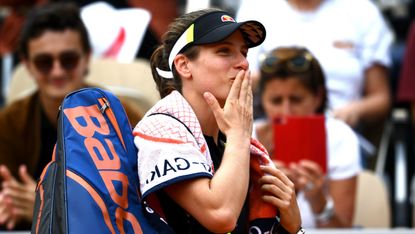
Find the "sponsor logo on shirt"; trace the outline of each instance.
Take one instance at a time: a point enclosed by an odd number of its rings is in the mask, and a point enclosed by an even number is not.
[[[192,162],[185,158],[181,157],[177,157],[170,159],[166,159],[161,163],[157,164],[154,168],[150,173],[146,180],[146,185],[154,181],[164,177],[169,177],[177,173],[183,174],[184,171],[205,171],[209,173],[212,173],[210,165],[200,162],[194,161]]]

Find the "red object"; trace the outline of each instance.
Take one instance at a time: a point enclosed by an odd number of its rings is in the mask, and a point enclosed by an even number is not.
[[[123,27],[120,28],[120,29],[117,37],[109,48],[104,54],[104,57],[115,58],[118,54],[120,52],[121,48],[125,42],[126,36],[125,28]]]
[[[273,124],[274,138],[274,155],[271,156],[275,160],[281,161],[288,166],[292,161],[296,163],[303,159],[307,159],[315,162],[319,164],[325,174],[327,171],[327,154],[325,121],[325,117],[322,115],[314,115],[312,116],[294,116],[286,117],[283,119],[275,119]]]
[[[250,173],[250,179],[249,202],[249,220],[252,221],[258,219],[270,219],[275,220],[275,217],[280,215],[277,208],[269,203],[265,202],[261,199],[263,192],[261,189],[261,185],[258,180],[264,175],[263,171],[260,169],[260,165],[268,165],[275,166],[266,152],[266,149],[257,141],[251,138],[251,142]]]
[[[414,64],[415,58],[415,18],[411,24],[408,39],[407,37],[406,47],[401,69],[400,77],[398,85],[397,97],[398,101],[404,102],[407,101],[411,102],[415,102],[415,68]]]

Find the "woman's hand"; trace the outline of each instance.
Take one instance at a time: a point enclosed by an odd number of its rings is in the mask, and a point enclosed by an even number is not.
[[[353,217],[356,182],[356,177],[340,180],[333,180],[329,181],[319,165],[313,161],[303,160],[296,164],[290,164],[290,172],[293,176],[296,189],[304,192],[304,196],[308,201],[314,214],[321,214],[329,202],[330,196],[334,203],[334,214],[326,221],[317,223],[318,227],[351,227]]]
[[[289,169],[285,163],[279,160],[272,160],[275,166],[285,174],[294,184],[295,186],[295,180],[294,182],[295,178],[294,175],[290,169]],[[297,188],[296,189],[297,191]]]
[[[204,93],[204,97],[211,109],[216,119],[219,129],[228,137],[234,134],[239,136],[250,137],[252,133],[253,115],[253,107],[252,82],[250,76],[249,71],[240,70],[237,75],[233,83],[223,109],[222,109],[214,96],[208,92]]]
[[[350,127],[355,128],[358,124],[361,119],[361,117],[359,105],[357,102],[350,102],[341,108],[335,109],[332,113],[334,117],[343,121],[349,125]]]
[[[323,190],[326,183],[326,178],[324,173],[320,166],[316,163],[312,161],[308,160],[301,160],[298,164],[294,163],[290,165],[290,172],[296,187],[300,190],[304,191],[306,198],[311,201],[318,200],[322,195],[324,198]]]
[[[296,198],[295,191],[295,187],[293,182],[280,170],[275,167],[271,166],[261,166],[261,170],[263,170],[264,174],[259,181],[261,188],[264,193],[262,199],[278,208],[280,212],[280,223],[284,228],[291,233],[296,233],[301,225],[301,218],[299,209]]]
[[[293,176],[293,180],[297,189],[304,192],[305,197],[310,203],[312,209],[314,213],[318,214],[323,210],[326,203],[326,195],[328,191],[325,191],[327,184],[325,175],[322,170],[320,166],[316,163],[312,161],[308,160],[301,160],[298,164],[294,163],[290,165],[290,171]]]

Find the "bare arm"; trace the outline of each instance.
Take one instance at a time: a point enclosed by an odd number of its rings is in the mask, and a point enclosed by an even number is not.
[[[343,120],[352,127],[354,127],[361,121],[366,121],[368,122],[381,119],[387,116],[390,109],[391,103],[390,90],[389,86],[387,69],[383,66],[378,64],[374,64],[366,70],[365,74],[364,95],[360,100],[354,101],[343,107],[335,110],[333,113],[335,117]]]
[[[220,130],[226,135],[227,139],[226,146],[221,165],[214,175],[212,179],[204,178],[196,179],[179,183],[168,187],[166,190],[169,196],[201,223],[205,227],[213,232],[227,232],[233,230],[235,226],[245,200],[247,195],[249,180],[249,158],[250,154],[249,150],[252,127],[252,100],[251,81],[248,72],[241,71],[237,76],[233,84],[225,105],[223,110],[211,93],[205,93],[205,99],[214,114]]]
[[[357,175],[348,179],[340,180],[331,180],[329,183],[329,193],[333,200],[334,204],[335,214],[331,220],[326,224],[319,224],[319,226],[324,227],[352,227],[353,223],[354,208],[356,195],[357,179]]]

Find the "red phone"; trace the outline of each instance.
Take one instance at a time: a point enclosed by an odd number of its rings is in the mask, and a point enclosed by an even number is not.
[[[327,171],[327,144],[325,123],[325,119],[324,115],[313,115],[311,116],[289,116],[287,117],[274,119],[273,123],[274,143],[274,153],[272,156],[273,159],[281,161],[288,165],[292,162],[298,162],[302,159],[308,159],[319,164],[325,174]]]

